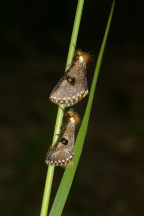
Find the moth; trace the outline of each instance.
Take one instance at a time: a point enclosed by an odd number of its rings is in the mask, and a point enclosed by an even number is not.
[[[75,127],[80,121],[78,114],[71,109],[67,112],[64,112],[64,116],[62,122],[61,131],[56,142],[53,147],[51,145],[46,156],[45,161],[45,162],[47,165],[58,166],[66,167],[71,164],[72,158],[73,160],[74,151],[75,133]]]
[[[75,53],[73,60],[69,69],[60,80],[56,86],[54,88],[51,93],[49,98],[51,102],[53,102],[57,104],[65,104],[66,108],[67,107],[71,106],[77,103],[81,100],[89,93],[88,90],[86,74],[86,66],[88,62],[90,59],[90,55],[87,53],[83,52],[80,50],[76,50]]]

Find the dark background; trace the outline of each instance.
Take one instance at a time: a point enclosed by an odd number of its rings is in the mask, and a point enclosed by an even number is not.
[[[49,101],[50,92],[64,73],[76,8],[78,1],[44,1],[12,1],[1,1],[0,11],[1,17],[0,52],[1,56],[0,71],[0,195],[0,215],[7,216],[24,216],[39,215],[47,170],[47,166],[44,162],[46,153],[52,141],[53,134],[57,111],[57,106]],[[144,138],[143,134],[144,118],[144,23],[143,1],[117,1],[105,50],[97,85],[86,138],[84,147],[74,181],[62,215],[67,216],[106,216],[144,216]],[[84,6],[83,13],[76,47],[89,52],[93,55],[93,61],[88,66],[87,76],[89,89],[91,85],[93,74],[104,33],[112,2],[108,0],[86,0]],[[54,198],[64,170],[58,167],[55,171],[50,203],[50,208]],[[88,95],[81,102],[73,107],[83,118],[88,98]]]

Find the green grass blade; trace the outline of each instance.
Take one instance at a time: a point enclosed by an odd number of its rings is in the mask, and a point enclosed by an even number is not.
[[[77,39],[80,23],[82,12],[84,1],[85,0],[79,0],[78,2],[77,9],[76,13],[75,18],[72,35],[70,45],[67,61],[66,65],[69,65],[72,61],[72,60],[74,53],[74,49],[73,44],[76,46]],[[44,191],[42,203],[41,209],[40,216],[47,216],[47,214],[49,203],[51,190],[52,184],[53,179],[54,171],[55,168],[51,166],[48,166],[47,176],[46,179]],[[58,137],[55,135],[60,133],[60,127],[62,122],[63,114],[63,113],[62,109],[58,108],[57,118],[56,121],[54,133],[52,144],[53,146],[56,141],[57,138]],[[65,106],[66,105],[60,105],[64,110]],[[66,69],[67,72],[68,68],[68,66]]]
[[[73,45],[73,43],[76,48],[76,45],[78,34],[80,24],[82,13],[84,2],[84,0],[79,0],[78,2],[77,9],[74,22],[73,30],[71,38],[69,51],[66,65],[69,65],[72,61],[73,56],[74,54],[74,50],[75,52]],[[69,68],[66,68],[66,72],[67,70]]]
[[[108,34],[112,17],[113,12],[114,8],[115,1],[113,1],[113,2],[110,14],[107,25],[103,41],[99,55],[95,71],[91,89],[89,97],[89,99],[84,117],[75,143],[75,152],[73,162],[74,165],[71,167],[66,169],[65,171],[58,190],[52,207],[49,216],[56,216],[54,215],[60,216],[64,207],[69,191],[71,187],[72,183],[75,173],[79,160],[82,150],[86,134],[89,120],[90,113],[92,105],[93,99],[97,81],[98,75],[100,68],[101,63]]]

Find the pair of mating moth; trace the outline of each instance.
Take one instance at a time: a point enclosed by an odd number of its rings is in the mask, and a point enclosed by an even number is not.
[[[86,66],[91,56],[87,53],[81,52],[81,50],[76,50],[75,53],[73,60],[69,69],[60,80],[53,90],[50,95],[50,101],[59,105],[59,104],[63,104],[67,107],[71,106],[77,103],[85,97],[88,93],[87,81],[86,76]],[[64,111],[64,116],[62,122],[61,131],[56,142],[52,148],[52,145],[49,149],[45,159],[45,163],[48,165],[57,166],[61,166],[65,167],[71,164],[71,162],[73,158],[74,153],[75,131],[75,127],[80,121],[78,114],[71,109],[67,112]]]

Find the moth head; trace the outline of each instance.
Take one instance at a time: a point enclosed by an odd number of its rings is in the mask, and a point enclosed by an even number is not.
[[[66,113],[68,113],[70,120],[75,123],[75,125],[79,124],[80,123],[80,119],[79,115],[75,112],[74,113],[73,109],[71,109]]]
[[[86,65],[87,63],[90,59],[91,57],[89,53],[83,52],[79,49],[75,51],[75,58],[76,60],[80,60],[82,63],[84,61]]]

